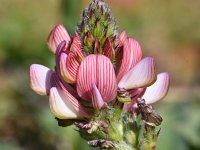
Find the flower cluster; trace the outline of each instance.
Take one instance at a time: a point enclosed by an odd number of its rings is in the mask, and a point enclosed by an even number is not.
[[[128,37],[126,32],[124,31],[116,38],[117,46],[115,49],[108,41],[102,52],[94,51],[92,54],[86,55],[82,49],[83,46],[77,33],[71,38],[63,25],[57,25],[50,34],[48,40],[48,45],[51,51],[55,54],[56,60],[56,66],[54,71],[44,66],[37,64],[30,65],[30,85],[35,92],[41,95],[48,95],[51,111],[57,118],[64,119],[91,117],[91,115],[83,105],[81,105],[81,101],[86,101],[90,103],[93,108],[98,110],[107,106],[112,101],[116,101],[122,97],[119,95],[124,95],[131,99],[129,104],[127,105],[130,110],[136,102],[137,98],[141,98],[145,99],[146,103],[149,104],[153,103],[163,98],[167,93],[169,85],[169,77],[168,73],[164,72],[157,75],[156,73],[155,60],[151,57],[142,58],[142,51],[140,45],[135,39]]]
[[[51,69],[39,64],[32,64],[30,67],[30,83],[31,87],[37,94],[49,96],[49,102],[51,111],[58,121],[72,120],[75,125],[80,129],[79,131],[83,138],[91,140],[88,143],[92,146],[98,146],[102,148],[129,149],[141,149],[138,147],[151,147],[153,150],[159,133],[155,130],[155,126],[160,126],[162,119],[149,104],[153,103],[163,98],[167,93],[169,86],[169,77],[168,73],[164,72],[157,74],[156,69],[155,61],[153,57],[142,57],[142,52],[140,44],[134,38],[128,37],[126,31],[118,32],[118,28],[109,8],[103,0],[93,0],[88,9],[84,9],[82,20],[78,26],[76,31],[73,36],[69,36],[68,32],[62,24],[55,26],[50,33],[47,44],[55,56],[55,69]],[[145,129],[149,129],[144,133]],[[138,135],[144,135],[141,137]]]

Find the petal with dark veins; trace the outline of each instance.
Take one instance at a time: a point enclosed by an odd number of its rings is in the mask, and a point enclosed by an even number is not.
[[[75,77],[70,73],[69,69],[70,69],[67,65],[67,59],[70,57],[66,55],[68,54],[62,53],[60,57],[60,67],[59,65],[61,75],[64,80],[68,83],[75,83],[76,79],[76,75]]]
[[[116,79],[114,69],[112,64],[110,60],[105,56],[99,54],[97,55],[92,54],[88,56],[82,61],[82,62],[79,68],[77,79],[77,91],[80,97],[81,97],[86,100],[90,101],[92,97],[92,86],[94,83],[97,87],[102,97],[105,102],[108,102],[114,99],[116,95],[117,89]]]
[[[58,46],[62,41],[66,41],[66,45],[67,47],[70,41],[70,37],[67,31],[63,25],[62,24],[58,24],[60,25],[55,26],[52,31],[51,31],[49,36],[48,39],[48,43],[47,41],[48,46],[53,53],[56,53],[56,50]]]

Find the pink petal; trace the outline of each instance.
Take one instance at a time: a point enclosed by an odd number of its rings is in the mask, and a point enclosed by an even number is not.
[[[78,58],[80,58],[76,55],[72,53],[76,53],[74,52],[69,52],[69,57],[64,50],[66,43],[67,42],[63,41],[58,45],[56,52],[56,72],[68,83],[75,83],[76,81],[76,77],[75,75],[73,76],[72,72],[75,67],[77,73],[78,70],[79,62]],[[73,56],[73,57],[70,56],[74,55]],[[70,54],[71,53],[73,54]]]
[[[66,64],[67,70],[68,68],[69,73],[73,79],[74,84],[75,83],[77,78],[78,71],[81,61],[80,63],[81,59],[80,61],[78,54],[77,56],[77,53],[73,52],[70,52],[67,59]]]
[[[66,82],[71,83],[75,83],[76,81],[78,70],[79,67],[81,62],[84,57],[84,56],[81,50],[81,43],[79,38],[77,34],[75,34],[72,44],[70,48],[70,53],[69,51],[68,55],[65,53],[61,53],[61,56],[59,53],[60,50],[59,51],[59,47],[61,47],[60,49],[64,49],[63,48],[64,44],[58,46],[58,52],[57,57],[58,57],[57,61],[60,62],[59,66],[60,64],[60,69],[62,76]],[[60,56],[60,60],[59,59],[59,54]]]
[[[76,54],[78,58],[79,60],[80,58],[80,62],[84,57],[83,53],[81,49],[82,45],[82,43],[79,37],[78,33],[75,33],[74,38],[73,36],[73,41],[70,48],[70,51]]]
[[[55,56],[56,54],[55,60],[56,58],[55,62],[56,60],[56,70],[59,74],[60,72],[60,63],[61,55],[64,51],[66,45],[66,41],[62,41],[58,46],[56,52]]]
[[[71,85],[66,83],[63,79],[64,78],[60,78],[59,74],[55,73],[53,73],[51,77],[51,83],[52,87],[56,87],[62,89],[63,91],[67,91],[68,92],[72,95],[77,99],[79,98],[79,97],[76,91],[75,87],[71,86]]]
[[[55,26],[51,32],[48,38],[48,46],[53,53],[55,53],[58,46],[62,41],[66,41],[66,45],[67,47],[70,41],[70,37],[67,31],[63,25],[62,24],[58,24],[60,25]]]
[[[49,91],[51,87],[50,79],[53,73],[53,71],[46,67],[42,65],[36,64],[32,64],[30,67],[30,85],[31,87],[37,94],[42,95],[48,95],[49,93]]]
[[[69,92],[65,91],[65,92],[60,89],[53,87],[52,89],[51,87],[49,99],[50,108],[52,112],[57,118],[62,119],[71,119],[78,118],[89,117],[89,116],[85,111],[84,109],[79,103]]]
[[[60,72],[63,79],[68,83],[75,83],[76,79],[76,77],[73,77],[71,73],[69,72],[69,68],[67,66],[67,58],[70,58],[66,56],[68,55],[64,53],[62,53],[60,57]]]
[[[135,39],[129,38],[124,42],[123,53],[123,55],[121,63],[117,77],[117,81],[119,82],[122,77],[140,61],[142,57],[142,52],[141,48],[139,44]]]
[[[103,99],[98,89],[94,83],[92,86],[92,95],[93,93],[92,100],[93,108],[97,109],[98,110],[99,110],[107,105],[103,100]]]
[[[148,87],[142,98],[145,99],[146,103],[149,104],[153,103],[165,97],[168,91],[169,87],[169,77],[168,73],[165,72],[163,73],[158,74],[156,82],[152,85]]]
[[[128,37],[127,33],[125,32],[127,31],[123,31],[123,33],[122,31],[118,37],[117,36],[116,43],[117,47],[115,49],[115,56],[116,58],[115,59],[117,68],[119,68],[119,64],[122,58],[123,52],[122,53],[123,47],[123,45],[126,40]]]
[[[132,89],[146,87],[154,83],[156,79],[156,75],[155,62],[153,58],[151,57],[147,57],[143,59],[138,63],[138,64],[125,74],[119,82],[118,87],[121,88],[128,89],[126,90]]]
[[[126,40],[128,36],[126,31],[122,31],[118,37],[119,40],[121,45],[123,45],[124,41]]]
[[[82,61],[82,62],[79,68],[77,80],[77,91],[80,97],[82,97],[82,98],[90,101],[92,98],[92,86],[94,83],[97,87],[102,97],[105,102],[108,102],[114,99],[116,95],[116,79],[114,69],[112,64],[108,58],[104,56],[99,54],[97,55],[92,54],[88,56]]]

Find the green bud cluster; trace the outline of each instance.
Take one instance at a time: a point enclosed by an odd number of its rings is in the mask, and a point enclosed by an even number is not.
[[[114,18],[111,14],[111,12],[107,4],[102,0],[94,0],[87,9],[85,9],[82,15],[82,21],[78,24],[77,31],[82,41],[83,49],[86,55],[88,55],[92,53],[96,53],[93,51],[98,51],[98,53],[103,53],[104,48],[107,38],[109,38],[114,48],[114,42],[118,33],[118,28],[116,24],[116,22]]]

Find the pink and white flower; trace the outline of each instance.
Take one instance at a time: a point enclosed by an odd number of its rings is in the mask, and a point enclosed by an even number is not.
[[[56,66],[54,71],[44,66],[37,64],[30,65],[30,83],[31,87],[37,94],[49,96],[49,102],[51,111],[56,117],[61,119],[84,118],[90,118],[92,114],[88,110],[82,103],[84,101],[89,103],[93,109],[97,109],[98,110],[104,108],[112,101],[116,101],[117,99],[118,90],[122,89],[130,93],[131,101],[131,105],[134,105],[137,98],[144,98],[147,104],[153,103],[163,98],[167,93],[169,85],[169,75],[165,72],[157,75],[154,58],[150,57],[142,58],[142,51],[139,43],[135,39],[127,37],[127,34],[124,30],[117,38],[116,43],[117,47],[113,47],[109,39],[106,40],[103,52],[96,51],[92,54],[86,54],[82,48],[82,43],[77,33],[76,33],[71,38],[63,25],[57,25],[50,34],[48,40],[48,46],[55,55],[56,61]],[[98,41],[97,46],[98,48]]]

